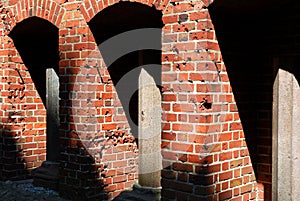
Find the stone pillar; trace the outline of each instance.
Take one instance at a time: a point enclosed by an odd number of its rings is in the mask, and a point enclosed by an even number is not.
[[[53,68],[46,69],[46,98],[47,120],[47,132],[46,141],[47,139],[46,146],[46,161],[44,161],[40,167],[33,171],[34,185],[47,187],[49,188],[56,189],[58,188],[59,172],[59,79],[56,73]]]
[[[299,199],[300,193],[300,150],[300,93],[299,84],[294,75],[287,71],[280,69],[279,68],[274,85],[273,92],[273,151],[272,174],[272,200],[277,201],[285,200],[286,201],[295,201]]]
[[[161,148],[161,114],[162,110],[161,105],[161,96],[160,91],[156,85],[155,81],[148,73],[145,69],[141,69],[141,72],[139,78],[139,129],[138,128],[139,134],[138,142],[139,148],[139,185],[143,187],[156,188],[160,188],[161,186],[160,182],[161,178],[162,163]]]
[[[47,72],[46,81],[46,98],[47,120],[47,161],[58,162],[59,160],[59,106],[59,79],[54,69],[50,68],[45,72]]]

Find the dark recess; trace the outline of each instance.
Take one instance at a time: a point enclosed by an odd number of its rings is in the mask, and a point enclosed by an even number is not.
[[[139,3],[129,2],[120,2],[103,10],[94,17],[88,24],[98,45],[119,34],[132,30],[146,28],[157,28],[161,29],[163,27],[162,14],[154,8],[149,7]],[[161,64],[161,50],[152,50],[147,49],[139,51],[134,51],[122,56],[112,63],[108,68],[113,84],[116,86],[120,79],[130,71],[142,65],[153,64]],[[129,113],[125,110],[126,116],[132,120],[135,125],[130,125],[134,136],[137,137],[137,131],[136,126],[138,123],[138,90],[132,96],[129,104]],[[160,79],[156,82],[161,84],[161,68],[156,68],[150,74],[156,79]],[[160,45],[161,47],[161,37],[154,36],[150,38],[145,38],[145,40],[150,40]],[[132,77],[131,86],[136,87],[133,89],[138,89],[138,76]],[[121,95],[127,91],[117,91],[119,97],[124,107],[128,107],[124,103],[125,95]],[[109,52],[109,49],[103,49],[99,46],[100,52]],[[104,62],[109,59],[103,54]],[[140,63],[141,58],[138,57],[142,57],[142,63]],[[123,44],[119,44],[121,48]]]
[[[280,3],[252,1],[253,2],[242,1],[240,5],[238,1],[232,0],[234,5],[234,9],[227,3],[217,0],[209,6],[209,11],[211,16],[227,71],[238,108],[244,131],[247,144],[257,180],[264,184],[265,196],[265,200],[271,200],[272,146],[272,116],[273,84],[278,70],[274,61],[279,60],[278,67],[293,73],[299,82],[299,69],[296,62],[300,52],[300,29],[299,22],[300,18],[299,11],[300,6],[299,2],[293,1],[285,1]]]
[[[17,24],[14,28],[9,35],[13,40],[14,44],[20,55],[25,65],[28,69],[32,79],[43,102],[46,106],[46,68],[53,68],[58,75],[59,53],[59,39],[58,28],[51,23],[46,20],[36,17],[30,17]]]

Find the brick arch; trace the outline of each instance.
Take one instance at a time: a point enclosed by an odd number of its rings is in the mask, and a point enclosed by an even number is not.
[[[80,11],[81,11],[86,21],[88,22],[98,13],[109,6],[110,6],[116,3],[120,2],[120,0],[111,0],[113,1],[105,0],[84,0],[80,7]],[[135,2],[150,6],[151,7],[155,6],[154,7],[158,10],[161,10],[164,14],[164,12],[168,4],[171,0],[134,0],[131,2]]]
[[[12,6],[10,9],[11,14],[12,18],[11,17],[12,22],[10,28],[10,30],[12,30],[16,24],[27,18],[35,16],[46,20],[58,27],[60,27],[62,19],[65,13],[65,9],[56,1],[58,0],[45,0],[41,3],[43,4],[37,5],[39,4],[37,0],[22,0]]]
[[[21,0],[8,0],[8,4],[12,6],[13,5],[19,2]],[[59,4],[61,4],[65,2],[65,0],[53,0]],[[39,0],[34,0],[37,1]]]
[[[114,4],[120,2],[120,0],[113,0],[111,1],[107,0],[84,0],[80,7],[80,10],[83,15],[86,22],[88,22],[98,13],[109,6],[110,6]],[[169,4],[171,0],[131,0],[131,2],[137,2],[152,7],[154,6],[157,10],[161,10],[164,15],[167,11],[168,4]],[[199,1],[195,0],[195,2],[199,2],[197,3],[202,5],[198,7],[200,8],[203,5],[207,7],[215,1],[213,0],[201,0]]]

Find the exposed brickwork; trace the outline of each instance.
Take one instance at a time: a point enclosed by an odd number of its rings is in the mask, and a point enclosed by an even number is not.
[[[208,10],[202,3],[173,2],[167,9],[168,14],[163,17],[165,24],[164,30],[170,30],[167,40],[163,41],[163,51],[167,54],[163,59],[163,84],[165,88],[163,105],[166,111],[165,126],[163,133],[163,151],[165,168],[163,172],[163,195],[165,200],[177,198],[179,200],[198,200],[255,199],[259,198],[257,187],[242,127],[228,78]],[[217,92],[218,96],[213,95]]]
[[[0,118],[1,126],[1,144],[1,179],[23,179],[27,177],[29,172],[34,168],[38,167],[46,158],[46,138],[45,133],[46,123],[45,108],[36,90],[27,68],[24,65],[18,53],[13,44],[12,39],[7,36],[12,27],[12,20],[14,15],[10,9],[3,8],[3,4],[0,9],[1,9],[1,45],[0,57],[1,63],[0,75],[1,73],[1,89],[0,93],[1,99],[1,114]]]
[[[21,170],[31,169],[38,166],[45,158],[45,130],[46,126],[45,109],[26,68],[7,34],[12,30],[16,23],[32,16],[36,16],[49,21],[59,29],[59,46],[60,60],[59,64],[60,90],[60,109],[61,163],[60,184],[61,194],[76,200],[95,200],[112,199],[126,189],[130,188],[137,178],[138,149],[112,80],[88,24],[97,14],[118,1],[105,1],[89,0],[81,1],[27,0],[25,1],[11,1],[11,5],[2,8],[1,17],[1,42],[0,58],[2,63],[0,72],[1,78],[0,90],[2,103],[1,107],[2,139],[2,156],[9,152],[15,157],[17,153],[26,161],[26,168],[21,161],[12,166],[16,175],[7,174],[9,168],[3,157],[2,178],[26,175]],[[163,167],[162,174],[163,200],[263,200],[262,189],[256,182],[243,129],[227,73],[207,6],[209,1],[190,2],[186,1],[150,1],[137,2],[154,7],[162,13],[162,20],[165,25],[162,29],[162,92],[163,122],[162,143]],[[10,144],[16,144],[10,151]],[[100,77],[96,67],[99,67]]]
[[[250,37],[255,31],[252,27],[261,27],[263,33],[267,29],[265,26],[266,22],[260,22],[260,17],[255,20],[247,18],[247,15],[242,15],[243,17],[238,18],[232,13],[223,13],[219,10],[216,11],[211,8],[211,12],[214,18],[218,35],[222,50],[224,60],[226,61],[227,69],[239,111],[240,116],[253,165],[257,178],[258,182],[263,184],[265,192],[265,200],[269,200],[271,195],[271,180],[272,162],[271,158],[272,146],[272,107],[273,65],[272,60],[266,50],[266,47],[262,47],[260,50],[256,50],[258,44],[267,43],[267,37]],[[254,60],[250,59],[251,55],[255,51],[257,55]],[[235,28],[238,23],[240,28]],[[248,38],[247,43],[244,39]],[[248,59],[250,61],[245,63]]]
[[[65,194],[75,193],[76,196],[83,196],[83,199],[89,199],[98,191],[96,194],[103,194],[98,199],[115,197],[125,189],[129,189],[137,178],[137,147],[134,138],[130,132],[126,117],[122,108],[110,76],[103,61],[94,38],[88,26],[81,9],[75,9],[83,6],[82,2],[71,2],[63,5],[66,9],[66,14],[62,24],[64,28],[60,29],[60,39],[61,59],[60,64],[62,108],[61,117],[63,134],[62,136],[64,150],[62,156],[62,164],[64,168],[62,176],[61,188],[65,189]],[[86,114],[87,118],[85,121],[76,120]],[[91,140],[96,139],[92,143],[88,142],[82,142],[82,140]],[[86,133],[82,131],[84,126],[88,126]],[[96,67],[99,67],[101,77],[99,77]],[[92,123],[93,119],[99,123],[98,126]],[[84,192],[85,187],[91,188]],[[74,183],[77,184],[74,192]],[[90,177],[87,182],[85,177]],[[78,160],[79,157],[84,160]]]
[[[273,69],[277,65],[275,60],[281,60],[279,67],[285,69],[299,77],[299,71],[294,67],[295,57],[291,56],[298,54],[296,41],[299,30],[296,26],[296,22],[299,17],[296,10],[299,8],[298,2],[292,5],[281,6],[271,5],[266,9],[257,10],[255,17],[248,15],[248,12],[242,13],[237,10],[231,12],[223,9],[219,9],[215,7],[210,9],[216,29],[219,43],[222,50],[222,54],[226,64],[227,70],[239,110],[250,154],[258,181],[264,189],[264,200],[272,200],[271,196],[272,192],[272,97],[273,84],[278,69]],[[284,26],[289,27],[284,31],[279,28]],[[257,35],[257,30],[260,30],[261,35]]]

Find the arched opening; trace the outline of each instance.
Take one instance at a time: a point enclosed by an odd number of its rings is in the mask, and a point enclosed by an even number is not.
[[[38,102],[39,97],[44,104],[44,107],[36,106],[36,110],[46,108],[46,115],[42,118],[46,120],[46,128],[41,128],[46,130],[46,161],[43,162],[41,167],[35,169],[32,174],[34,178],[34,184],[57,189],[58,184],[59,138],[58,134],[59,122],[59,82],[58,78],[59,56],[59,39],[58,28],[48,21],[37,17],[30,17],[17,24],[10,33],[9,36],[13,39],[14,45],[19,53],[22,60],[29,72],[32,81],[27,79],[23,81],[25,85],[33,83],[38,93],[28,96],[35,96],[24,100],[29,102],[30,104]],[[45,113],[38,112],[31,114],[38,117]],[[38,119],[37,122],[30,122],[31,124],[40,123]],[[32,91],[34,91],[32,86]]]
[[[43,102],[45,106],[46,100],[46,68],[53,68],[58,75],[59,52],[58,47],[58,28],[48,21],[37,17],[30,17],[17,24],[10,33],[9,36],[14,40],[14,44],[20,55],[25,65],[28,69],[32,79],[40,96]]]
[[[298,10],[300,4],[292,1],[237,1],[233,0],[224,2],[216,0],[209,8],[213,23],[215,27],[222,54],[230,80],[237,104],[245,135],[246,140],[257,181],[263,184],[264,188],[264,200],[277,200],[274,196],[272,199],[272,190],[274,195],[274,185],[276,185],[278,178],[273,176],[274,161],[279,160],[274,152],[274,136],[272,129],[272,124],[273,94],[273,86],[277,72],[279,67],[291,73],[299,80],[299,68],[295,68],[296,64],[289,65],[293,62],[291,58],[298,54],[299,44],[298,46],[299,27],[297,24],[299,17]],[[277,57],[281,58],[278,64]],[[286,105],[290,101],[286,99]],[[280,192],[286,192],[282,188]],[[283,163],[289,164],[286,160]],[[293,65],[293,69],[289,68]],[[283,180],[287,180],[286,176]]]
[[[221,1],[217,1],[210,6],[210,12],[216,31],[222,54],[235,98],[237,104],[239,115],[241,119],[250,156],[257,181],[264,184],[265,200],[270,200],[271,182],[271,151],[272,137],[271,133],[272,125],[271,119],[272,113],[272,96],[273,68],[267,46],[268,40],[263,36],[267,36],[268,28],[269,23],[265,24],[264,20],[268,20],[264,17],[268,11],[266,7],[254,10],[250,9],[248,11],[248,6],[242,6],[232,10],[224,5],[229,5],[227,2],[222,5]],[[242,10],[245,12],[240,12]]]
[[[113,84],[116,86],[120,80],[128,73],[139,66],[150,64],[161,64],[161,31],[156,31],[154,35],[137,36],[136,40],[146,41],[147,40],[155,44],[154,46],[159,47],[156,49],[148,49],[133,45],[133,49],[126,48],[126,44],[131,43],[135,45],[136,41],[125,41],[129,39],[124,33],[133,30],[141,30],[141,33],[147,33],[147,28],[153,28],[161,30],[163,24],[161,18],[162,14],[154,8],[149,7],[139,3],[125,2],[120,2],[103,10],[94,17],[89,23],[90,28],[94,36],[101,53],[109,71]],[[129,109],[125,103],[126,95],[126,91],[121,91],[117,89],[118,96],[122,103],[128,120],[129,118],[133,121],[129,121],[132,133],[137,137],[138,112],[138,77],[139,73],[131,73],[130,77],[131,79],[130,87],[135,90],[134,94],[130,97]],[[151,69],[152,78],[156,79],[157,86],[161,84],[161,69],[159,68]],[[110,56],[114,55],[114,49],[124,49],[124,55],[121,55],[114,60]],[[117,44],[111,39],[116,36],[117,36],[124,40]],[[112,45],[112,47],[108,45],[102,46],[104,43]],[[133,38],[129,36],[131,40]]]
[[[160,93],[159,88],[161,84],[161,36],[163,24],[162,19],[162,13],[155,9],[139,3],[129,2],[120,2],[103,10],[99,13],[88,23],[96,41],[116,90],[129,124],[131,132],[138,142],[139,154],[139,184],[143,186],[147,186],[156,188],[160,186],[160,172],[161,168],[156,168],[161,166],[162,161],[157,157],[157,164],[155,171],[143,171],[145,167],[142,162],[144,159],[141,155],[143,148],[145,145],[142,139],[142,125],[140,116],[143,108],[148,112],[154,111],[154,105],[158,105],[161,109]],[[152,123],[156,121],[156,125],[150,128],[148,133],[157,133],[158,141],[152,151],[156,151],[160,156],[160,139],[161,131],[161,112],[157,110],[160,114],[153,118]],[[141,87],[141,83],[149,82],[152,86],[142,92]],[[147,99],[145,94],[149,94],[149,104],[141,101]],[[144,176],[148,177],[147,181],[142,179]],[[152,161],[154,165],[156,162]]]

